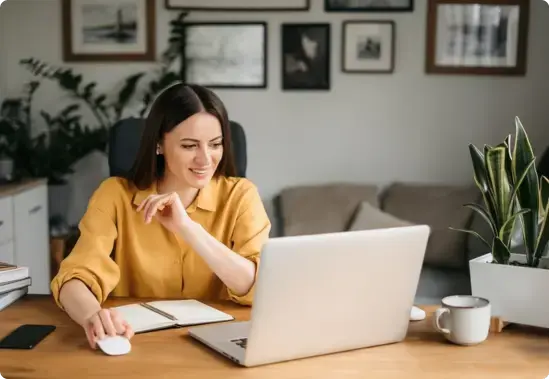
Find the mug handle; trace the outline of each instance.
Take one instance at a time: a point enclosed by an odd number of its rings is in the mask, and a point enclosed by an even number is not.
[[[440,322],[441,317],[446,313],[450,313],[450,310],[447,308],[440,308],[436,310],[434,317],[434,325],[436,330],[441,333],[446,334],[450,334],[450,330],[446,328],[442,328]]]

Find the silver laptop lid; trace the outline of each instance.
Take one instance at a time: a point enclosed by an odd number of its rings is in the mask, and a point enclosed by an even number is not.
[[[251,318],[251,325],[246,352],[245,365],[253,365],[294,359],[401,341],[406,334],[430,231],[428,225],[385,229],[275,238],[269,240],[263,248]]]

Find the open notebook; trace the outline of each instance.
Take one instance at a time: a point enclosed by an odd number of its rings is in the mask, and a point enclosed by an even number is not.
[[[226,321],[234,320],[234,317],[209,306],[196,300],[165,300],[143,303],[138,303],[114,307],[130,325],[135,333],[145,332],[155,330],[167,328]]]

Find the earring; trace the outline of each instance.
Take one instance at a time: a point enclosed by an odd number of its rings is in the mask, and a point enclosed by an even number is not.
[[[160,155],[160,148],[157,144],[156,154],[159,155]]]

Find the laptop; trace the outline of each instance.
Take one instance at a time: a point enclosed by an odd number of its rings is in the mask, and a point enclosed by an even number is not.
[[[265,243],[262,251],[250,321],[203,325],[188,328],[189,335],[238,364],[247,367],[262,365],[400,342],[406,337],[409,321],[430,231],[427,224],[394,228],[272,238]]]

